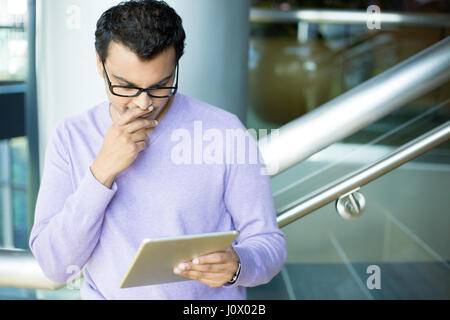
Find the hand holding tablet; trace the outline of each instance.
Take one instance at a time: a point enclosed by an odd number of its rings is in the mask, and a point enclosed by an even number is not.
[[[202,266],[212,264],[208,261],[215,261],[228,258],[235,253],[227,251],[239,233],[238,231],[222,232],[180,236],[160,239],[144,239],[135,257],[121,283],[120,288],[124,288],[141,286],[164,283],[191,280],[183,276],[174,274],[174,268],[181,263],[189,263],[193,265],[193,259],[199,258],[198,269]],[[203,261],[205,255],[209,256],[206,261]],[[219,253],[215,254],[209,255],[212,253]]]
[[[234,279],[236,275],[239,265],[239,259],[233,248],[230,246],[226,251],[216,252],[196,258],[189,262],[181,263],[174,268],[174,273],[203,283],[212,287],[220,287]]]

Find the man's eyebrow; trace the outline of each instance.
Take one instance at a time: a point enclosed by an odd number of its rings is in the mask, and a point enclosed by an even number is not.
[[[119,76],[113,74],[114,77],[119,80],[126,83],[127,85],[135,87],[139,87],[139,86]],[[172,73],[171,75],[170,75],[158,82],[150,86],[150,87],[148,88],[153,87],[160,85],[170,79],[173,75]]]

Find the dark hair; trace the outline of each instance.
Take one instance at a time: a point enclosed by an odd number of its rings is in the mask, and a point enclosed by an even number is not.
[[[137,55],[141,60],[146,61],[153,58],[166,49],[173,45],[176,53],[176,61],[177,63],[184,53],[185,41],[186,36],[182,24],[182,20],[178,15],[173,8],[163,1],[149,0],[132,0],[130,1],[122,2],[104,12],[97,23],[97,28],[95,34],[95,47],[102,61],[106,61],[108,47],[111,41],[118,42],[124,45]]]

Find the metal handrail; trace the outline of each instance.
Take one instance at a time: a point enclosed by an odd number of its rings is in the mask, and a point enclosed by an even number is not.
[[[344,10],[311,9],[291,10],[264,9],[260,8],[252,8],[250,11],[250,22],[277,23],[296,23],[300,22],[342,24],[366,24],[370,17],[366,11]],[[383,25],[399,25],[435,27],[450,27],[450,15],[447,14],[413,13],[387,12],[381,11],[376,18]]]
[[[345,138],[398,109],[417,98],[448,82],[450,78],[450,36],[426,49],[332,100],[283,126],[276,131],[259,139],[258,144],[267,168],[267,173],[273,176],[285,170],[336,142]]]
[[[0,287],[9,287],[33,289],[57,290],[65,286],[65,283],[56,283],[48,279],[44,274],[37,261],[31,252],[27,250],[11,249],[0,249]]]
[[[436,146],[450,139],[450,121],[447,122],[406,144],[372,164],[345,176],[296,201],[296,204],[285,210],[277,216],[277,220],[279,227],[283,227],[292,222],[312,212],[337,199],[341,196],[376,179],[424,153]]]

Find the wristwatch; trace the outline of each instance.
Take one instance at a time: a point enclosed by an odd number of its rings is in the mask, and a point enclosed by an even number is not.
[[[237,280],[237,279],[239,276],[241,268],[241,264],[239,261],[237,270],[236,272],[232,279],[227,283],[229,284],[234,284]]]

